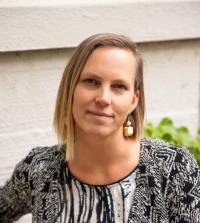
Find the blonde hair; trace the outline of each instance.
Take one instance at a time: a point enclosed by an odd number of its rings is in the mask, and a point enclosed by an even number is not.
[[[53,124],[56,132],[59,144],[67,146],[66,159],[68,160],[73,159],[74,153],[74,142],[75,138],[74,133],[74,122],[72,113],[73,93],[80,75],[89,57],[96,48],[101,47],[115,47],[120,48],[131,51],[136,59],[137,66],[134,86],[135,92],[139,90],[139,101],[137,106],[135,110],[130,114],[134,127],[134,133],[133,137],[136,138],[136,137],[141,138],[143,134],[144,117],[145,109],[144,84],[143,86],[143,62],[140,53],[139,53],[135,44],[131,39],[125,36],[116,34],[108,33],[103,33],[91,36],[83,41],[79,45],[75,50],[64,71],[57,95]]]

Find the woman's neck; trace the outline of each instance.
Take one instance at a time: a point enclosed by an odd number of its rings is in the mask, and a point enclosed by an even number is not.
[[[117,136],[113,136],[105,139],[99,139],[91,137],[79,138],[76,141],[74,150],[75,152],[74,160],[68,162],[68,164],[71,171],[77,178],[89,183],[94,184],[96,183],[101,184],[108,183],[120,179],[126,175],[131,171],[138,165],[140,154],[140,144],[139,140],[129,139],[125,139],[122,135],[122,137]]]
[[[74,151],[75,153],[75,160],[80,161],[84,161],[85,158],[87,160],[86,164],[89,161],[94,161],[91,163],[98,164],[106,164],[107,161],[109,163],[115,161],[117,158],[118,162],[120,157],[129,156],[129,152],[131,152],[131,150],[129,151],[128,146],[130,149],[130,145],[134,144],[136,140],[126,138],[121,134],[117,134],[107,137],[103,137],[85,136],[77,138],[75,145]],[[123,148],[127,148],[127,150],[125,149]]]

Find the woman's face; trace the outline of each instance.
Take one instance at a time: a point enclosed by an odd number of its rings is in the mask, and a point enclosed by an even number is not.
[[[138,103],[138,93],[134,95],[134,83],[136,68],[136,59],[131,51],[114,47],[100,47],[93,52],[88,59],[84,67],[74,91],[72,111],[75,122],[75,133],[76,137],[80,134],[85,134],[91,137],[93,136],[106,137],[115,134],[123,134],[123,124],[126,120],[128,114],[134,110]]]

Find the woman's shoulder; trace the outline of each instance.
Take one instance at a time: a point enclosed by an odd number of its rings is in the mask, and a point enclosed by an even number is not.
[[[52,160],[56,158],[64,158],[64,155],[65,151],[64,146],[56,145],[52,145],[54,146],[40,146],[32,148],[28,154],[26,158],[27,160],[32,161],[34,159],[42,159],[44,161],[48,161]]]
[[[150,150],[154,150],[154,152],[156,151],[160,151],[160,149],[165,150],[176,150],[181,148],[179,147],[174,144],[172,144],[161,139],[155,138],[143,138],[142,140],[141,138],[141,143],[146,149]]]
[[[27,156],[18,164],[19,168],[18,169],[20,168],[29,172],[30,178],[32,174],[33,175],[41,175],[50,168],[55,171],[58,170],[65,161],[65,151],[64,146],[55,145],[53,146],[48,146],[36,147],[32,149],[31,149]]]
[[[186,147],[180,147],[176,145],[169,143],[159,139],[147,138],[145,138],[141,140],[141,142],[143,151],[143,155],[145,160],[154,160],[157,164],[161,164],[169,167],[173,165],[177,166],[180,165],[184,165],[188,164],[197,167],[196,161],[195,160],[193,156]]]
[[[154,138],[143,138],[141,141],[142,146],[144,151],[154,154],[156,153],[163,154],[169,153],[174,155],[181,154],[190,154],[189,150],[186,147],[182,146],[178,146],[174,144],[170,143],[160,139]]]

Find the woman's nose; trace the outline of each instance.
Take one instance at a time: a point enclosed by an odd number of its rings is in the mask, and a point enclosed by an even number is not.
[[[96,103],[103,106],[110,105],[111,103],[111,97],[110,93],[108,89],[101,89],[97,95],[95,99],[95,103]]]

